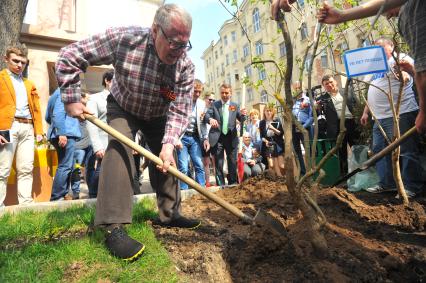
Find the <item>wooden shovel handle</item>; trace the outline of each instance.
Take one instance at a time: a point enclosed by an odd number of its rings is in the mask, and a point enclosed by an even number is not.
[[[192,179],[187,176],[179,171],[176,167],[171,166],[168,168],[168,172],[180,180],[186,183],[200,193],[206,197],[219,205],[244,221],[249,223],[253,223],[253,219],[234,206],[224,200],[201,186]],[[88,114],[84,114],[85,118],[92,123],[127,146],[134,150],[143,156],[147,158],[156,164],[156,165],[163,166],[163,161],[158,157],[152,153],[128,138],[124,135],[92,115]]]

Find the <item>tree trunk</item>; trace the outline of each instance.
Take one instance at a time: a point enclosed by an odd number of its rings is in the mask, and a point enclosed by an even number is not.
[[[10,46],[15,44],[19,42],[19,38],[28,0],[0,0],[0,16],[0,55],[1,57],[5,56],[6,49]],[[6,67],[4,60],[0,60],[0,70]]]

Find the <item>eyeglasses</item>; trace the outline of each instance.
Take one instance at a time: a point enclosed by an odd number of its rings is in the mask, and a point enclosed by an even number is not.
[[[186,43],[180,43],[173,40],[168,37],[165,33],[162,27],[160,25],[159,27],[163,35],[168,42],[169,44],[170,49],[175,50],[179,50],[183,49],[186,51],[188,51],[192,49],[192,46],[190,41],[189,41]]]
[[[26,65],[27,63],[27,61],[25,61],[17,59],[11,59],[12,62],[17,65],[20,63],[23,65]]]

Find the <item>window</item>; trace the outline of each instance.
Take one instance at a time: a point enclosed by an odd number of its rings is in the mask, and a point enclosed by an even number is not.
[[[220,73],[219,72],[219,67],[216,67],[216,77],[218,78]]]
[[[226,80],[228,84],[231,84],[231,76],[229,72],[226,77]]]
[[[228,66],[230,62],[229,61],[229,54],[226,54],[225,59],[226,62],[226,66]]]
[[[328,66],[328,56],[327,51],[325,48],[321,54],[321,67],[323,68],[327,68]]]
[[[307,38],[308,38],[308,31],[306,23],[303,23],[301,27],[301,31],[300,29],[301,35],[301,39],[304,40]]]
[[[258,32],[259,30],[260,32],[260,18],[259,9],[257,8],[256,7],[253,11],[253,15],[252,13],[253,19],[253,25],[254,33]]]
[[[233,49],[233,63],[236,63],[238,59],[238,56],[236,48],[234,51]]]
[[[234,71],[234,77],[236,82],[239,81],[240,77],[238,73],[238,71],[236,68]]]
[[[227,36],[224,36],[224,45],[227,46],[228,45],[228,41]]]
[[[221,45],[220,50],[220,55],[223,55],[223,49]]]
[[[286,49],[285,42],[283,42],[279,44],[280,56],[281,57],[287,56],[286,55]]]
[[[267,103],[268,101],[268,96],[266,91],[264,90],[262,90],[260,94],[260,101],[263,103]]]
[[[251,77],[252,73],[251,69],[251,65],[246,65],[244,68],[245,72],[247,77]]]
[[[218,59],[218,53],[219,52],[215,51],[215,59]]]
[[[258,70],[259,80],[263,80],[262,81],[266,79],[266,71],[264,69],[260,69]]]
[[[243,57],[245,57],[249,56],[249,45],[247,44],[246,43],[243,47]]]
[[[247,101],[253,101],[253,90],[252,88],[248,88],[247,91]]]
[[[299,7],[299,8],[303,9],[305,4],[304,1],[305,0],[297,0],[297,4]]]
[[[257,41],[255,45],[256,49],[256,55],[262,55],[263,53],[263,45],[261,41],[258,41],[258,43]]]
[[[221,65],[221,75],[224,76],[225,70],[225,66],[223,62]]]
[[[241,93],[238,91],[236,94],[235,99],[236,97],[237,104],[238,102],[241,106],[242,103],[241,98]]]
[[[241,30],[241,35],[244,36],[246,35],[247,30],[247,26],[248,25],[244,24]]]
[[[233,31],[232,30],[231,35],[232,42],[235,42],[236,41],[236,37],[237,35],[235,31]]]
[[[308,72],[310,71],[310,65],[312,61],[312,57],[311,54],[307,54],[307,55],[304,67],[305,71]]]

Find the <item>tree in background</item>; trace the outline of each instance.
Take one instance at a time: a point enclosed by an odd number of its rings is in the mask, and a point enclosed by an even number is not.
[[[28,2],[28,0],[1,0],[0,3],[0,43],[0,54],[2,58],[5,54],[7,47],[15,44],[19,42],[19,38],[26,9]],[[0,60],[0,69],[6,68],[4,61],[5,60]]]

